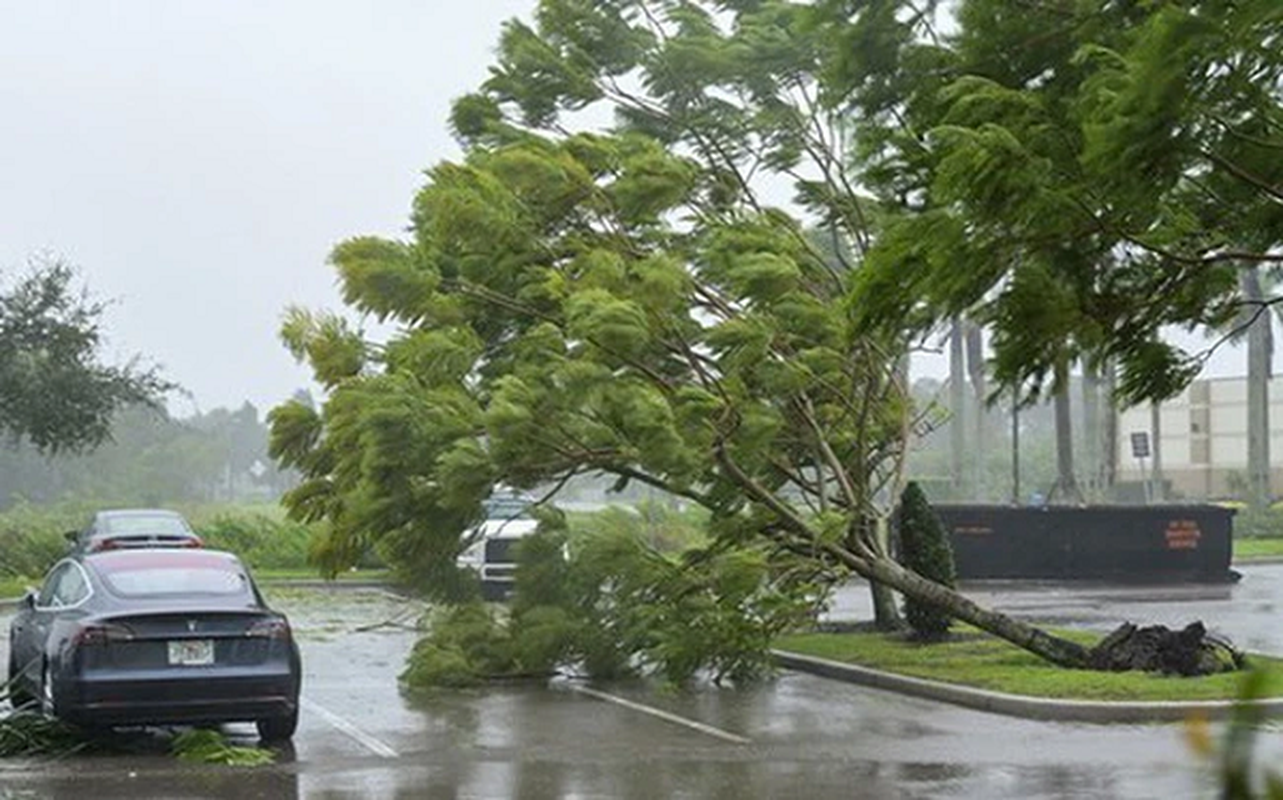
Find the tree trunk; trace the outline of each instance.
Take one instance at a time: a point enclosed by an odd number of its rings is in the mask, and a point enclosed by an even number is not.
[[[1163,474],[1163,459],[1161,413],[1161,405],[1157,403],[1151,403],[1151,448],[1150,495],[1151,501],[1162,502],[1166,500],[1165,481]]]
[[[898,631],[906,627],[896,599],[895,593],[891,587],[877,580],[870,580],[870,590],[874,616],[874,624],[877,629],[883,631]],[[883,519],[866,523],[870,527],[877,547],[881,553],[890,555],[889,527]]]
[[[1272,319],[1264,304],[1264,296],[1257,270],[1248,268],[1241,272],[1241,288],[1247,304],[1245,312],[1248,320],[1247,343],[1247,416],[1248,436],[1247,449],[1249,488],[1249,505],[1257,510],[1267,508],[1271,500],[1270,461],[1269,384],[1271,373],[1272,347]]]
[[[847,563],[856,572],[869,580],[887,585],[903,593],[946,610],[954,618],[970,624],[1059,666],[1084,669],[1088,663],[1089,650],[1081,645],[1049,634],[1040,629],[1001,613],[986,609],[956,591],[923,578],[888,558],[882,558],[869,562]]]
[[[1092,502],[1097,502],[1101,499],[1102,473],[1101,464],[1102,438],[1100,390],[1101,384],[1097,370],[1085,362],[1082,382],[1084,445],[1083,457],[1085,464],[1083,471],[1087,482],[1085,497]]]
[[[1069,388],[1069,362],[1063,358],[1056,366],[1056,392],[1054,396],[1054,411],[1056,440],[1057,478],[1050,496],[1066,503],[1081,503],[1082,497],[1076,480],[1073,453],[1072,425]]]
[[[891,632],[903,630],[905,626],[902,615],[898,607],[894,590],[880,581],[870,581],[870,589],[874,614],[874,626],[878,631]]]
[[[1055,637],[1037,628],[1000,613],[988,610],[956,591],[922,577],[897,563],[879,543],[885,541],[885,522],[881,530],[868,528],[869,518],[864,518],[862,527],[848,530],[841,541],[827,541],[801,517],[793,513],[786,503],[746,475],[724,450],[718,450],[717,459],[732,481],[738,484],[753,498],[780,513],[790,533],[783,535],[783,543],[793,552],[806,552],[832,560],[856,573],[873,584],[879,584],[944,610],[954,618],[971,624],[1055,664],[1068,667],[1084,667],[1087,663],[1089,651],[1077,643]]]
[[[973,406],[973,440],[970,448],[972,457],[972,490],[971,499],[976,502],[983,502],[985,498],[985,460],[984,462],[986,435],[986,369],[984,361],[983,338],[983,330],[978,323],[968,321],[965,326],[967,367],[973,390],[974,401]]]
[[[1013,389],[1010,424],[1011,462],[1011,504],[1016,507],[1022,504],[1021,492],[1020,455],[1020,399],[1018,389]]]
[[[1117,477],[1117,469],[1119,449],[1119,422],[1118,415],[1119,407],[1116,398],[1116,388],[1117,378],[1114,364],[1107,362],[1105,367],[1104,388],[1106,411],[1105,415],[1104,454],[1102,465],[1102,481],[1106,498],[1112,498]]]
[[[965,389],[964,340],[963,326],[960,318],[955,317],[952,322],[950,336],[950,412],[951,458],[950,467],[953,496],[955,500],[963,500],[968,497],[964,473],[964,451],[966,446],[965,421],[966,394]]]

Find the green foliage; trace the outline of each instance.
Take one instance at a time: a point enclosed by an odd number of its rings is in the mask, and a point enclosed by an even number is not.
[[[90,512],[70,503],[52,507],[41,507],[26,503],[20,503],[0,514],[0,577],[19,578],[34,584],[70,546],[63,535],[68,531],[80,529],[88,519]]]
[[[770,644],[774,636],[808,618],[814,609],[814,598],[775,576],[763,552],[690,550],[678,555],[660,554],[633,533],[604,529],[578,535],[567,558],[567,540],[562,530],[549,526],[521,542],[515,596],[507,616],[480,603],[449,607],[432,616],[428,634],[416,644],[401,679],[414,688],[472,686],[490,678],[548,674],[560,668],[578,671],[602,680],[652,673],[673,684],[685,684],[704,672],[717,681],[746,682],[763,678],[771,672]]]
[[[235,553],[252,569],[297,569],[307,566],[312,545],[318,534],[317,526],[311,526],[288,520],[281,520],[257,513],[240,513],[223,511],[207,521],[192,522],[208,548],[225,550]]]
[[[815,598],[808,584],[795,584],[792,576],[778,572],[763,549],[691,548],[671,555],[658,552],[643,538],[607,528],[594,531],[578,541],[560,579],[568,594],[567,610],[578,623],[583,635],[573,650],[594,677],[610,677],[637,672],[657,674],[673,684],[685,683],[704,671],[717,681],[743,682],[758,679],[770,673],[769,643],[774,635],[813,613]],[[516,609],[527,587],[519,579]]]
[[[904,346],[898,335],[854,338],[840,302],[850,288],[850,246],[819,247],[799,222],[758,199],[750,175],[762,163],[784,172],[815,165],[822,176],[797,180],[805,206],[825,219],[833,239],[867,240],[865,212],[843,177],[835,110],[818,103],[817,40],[806,8],[782,1],[736,6],[732,27],[719,23],[717,4],[583,3],[545,0],[532,22],[506,25],[490,81],[459,103],[451,122],[467,148],[462,160],[435,165],[414,202],[410,240],[357,237],[339,244],[331,255],[347,305],[400,326],[387,343],[360,346],[335,314],[292,311],[281,334],[294,356],[309,362],[330,394],[319,411],[285,405],[272,412],[272,456],[305,476],[285,500],[294,519],[329,522],[320,557],[331,572],[373,546],[405,577],[440,597],[460,584],[452,566],[492,486],[542,487],[580,473],[601,473],[646,484],[729,519],[741,514],[746,482],[774,493],[787,484],[801,487],[809,504],[843,484],[852,494],[819,502],[848,510],[877,505],[869,485],[895,474],[908,407],[887,356]],[[599,102],[613,105],[621,121],[605,131],[568,132],[560,115]],[[834,468],[856,470],[848,482],[804,483],[796,477]],[[646,518],[647,531],[661,548],[666,523]],[[640,87],[637,97],[620,92],[620,80]]]
[[[709,541],[708,525],[710,518],[708,511],[698,506],[680,508],[656,499],[647,500],[643,499],[632,508],[615,505],[590,513],[567,514],[568,536],[573,545],[579,538],[591,536],[597,531],[608,530],[646,542],[657,551],[671,553],[707,545]]]
[[[489,678],[507,676],[515,671],[509,629],[498,621],[494,610],[478,602],[462,605],[448,606],[432,614],[427,623],[429,632],[415,644],[400,679],[411,689],[446,688],[459,688],[476,685]]]
[[[1214,746],[1203,722],[1194,720],[1187,725],[1187,737],[1196,752],[1215,761],[1219,773],[1222,797],[1228,800],[1283,800],[1283,774],[1273,768],[1259,766],[1257,747],[1260,733],[1266,726],[1262,712],[1252,704],[1270,698],[1272,687],[1270,674],[1258,669],[1247,673],[1241,684],[1237,703],[1219,747]]]
[[[336,384],[344,379],[358,374],[364,363],[364,344],[343,318],[333,314],[314,314],[305,309],[292,308],[287,311],[281,330],[281,338],[297,359],[305,357],[313,364],[317,380],[327,386]],[[351,257],[364,257],[353,253]],[[352,274],[360,274],[354,269]]]
[[[0,431],[14,439],[25,439],[43,453],[88,450],[108,439],[114,414],[120,409],[135,404],[158,404],[162,395],[175,387],[152,369],[141,369],[136,358],[121,368],[100,363],[102,336],[100,325],[105,306],[74,286],[76,272],[63,262],[37,262],[0,299]]]
[[[41,756],[59,758],[86,750],[97,751],[106,750],[116,744],[104,736],[95,737],[92,732],[38,712],[24,709],[0,713],[0,758]],[[193,729],[177,734],[171,744],[171,753],[180,760],[237,766],[258,766],[272,763],[276,755],[269,749],[231,745],[220,731],[213,729]],[[0,703],[8,699],[8,684],[0,684]]]
[[[18,577],[0,577],[0,598],[16,598],[21,596],[31,585],[31,580],[26,578]]]
[[[901,497],[899,524],[900,560],[907,567],[923,577],[950,588],[954,586],[956,571],[949,535],[917,483],[909,482]],[[952,620],[947,610],[927,603],[918,598],[910,596],[904,599],[904,611],[906,620],[915,633],[925,639],[939,639],[948,633]]]
[[[957,32],[937,37],[933,21],[912,3],[894,2],[877,8],[825,2],[820,24],[831,36],[832,90],[847,99],[861,153],[855,167],[887,210],[887,234],[873,243],[861,277],[856,322],[863,329],[910,326],[924,333],[961,311],[991,327],[995,382],[1033,396],[1054,384],[1055,365],[1065,359],[1118,365],[1119,395],[1126,403],[1162,399],[1178,392],[1199,371],[1201,360],[1165,341],[1165,328],[1218,328],[1233,322],[1240,299],[1236,277],[1241,265],[1270,265],[1283,234],[1278,195],[1283,62],[1276,47],[1261,46],[1283,33],[1283,11],[1271,0],[1237,3],[1041,5],[1012,15],[1008,0],[965,0],[956,6]],[[877,44],[869,57],[845,52],[856,41]]]
[[[276,757],[270,749],[232,745],[227,740],[223,733],[215,729],[197,728],[181,732],[175,736],[171,745],[171,753],[180,760],[198,763],[248,767],[261,766],[273,763]]]
[[[312,567],[311,551],[323,537],[323,528],[282,519],[280,511],[271,507],[210,506],[206,507],[180,508],[209,548],[224,549],[237,554],[253,569],[279,569],[306,570]],[[12,585],[19,587],[36,583],[69,546],[64,533],[83,528],[97,506],[74,503],[46,506],[21,503],[0,514],[0,582],[9,579]],[[377,561],[367,557],[361,566],[379,566]]]
[[[0,757],[57,756],[69,755],[87,746],[88,742],[80,731],[64,722],[36,712],[17,711],[0,715]]]
[[[465,688],[482,684],[487,677],[479,672],[466,654],[457,649],[447,648],[434,642],[429,636],[417,641],[407,660],[407,666],[399,678],[409,689],[421,691],[439,688]]]
[[[1283,508],[1272,507],[1263,509],[1254,509],[1249,506],[1236,512],[1233,521],[1233,535],[1237,539],[1272,538],[1283,538]]]
[[[1019,48],[974,46],[968,38],[924,48],[917,30],[930,16],[897,1],[883,14],[866,4],[636,0],[542,0],[532,21],[506,24],[488,81],[457,105],[451,122],[464,147],[463,157],[427,168],[405,241],[356,236],[332,252],[346,304],[390,323],[388,342],[366,342],[335,313],[290,312],[281,338],[326,388],[327,400],[314,416],[287,405],[273,413],[271,453],[304,478],[284,499],[294,519],[328,522],[319,556],[332,573],[374,547],[405,579],[441,598],[463,587],[455,563],[492,487],[554,487],[585,474],[648,486],[706,509],[715,537],[701,556],[667,557],[634,540],[589,540],[571,552],[585,577],[577,608],[602,616],[580,634],[578,657],[595,673],[648,667],[679,681],[699,667],[739,677],[743,653],[757,652],[778,576],[802,553],[815,571],[875,573],[903,588],[915,585],[871,538],[897,495],[914,414],[903,371],[910,340],[950,313],[1017,283],[1021,294],[997,292],[991,318],[1045,322],[1030,341],[1019,323],[998,327],[999,383],[1040,386],[1047,365],[1082,351],[1163,360],[1152,344],[1162,323],[1198,323],[1217,313],[1144,281],[1139,258],[1120,259],[1133,285],[1109,287],[1122,301],[1184,299],[1170,314],[1096,308],[1094,286],[1119,238],[1091,232],[1059,182],[1082,172],[1075,138],[1060,136],[1068,104],[1008,84],[1004,68],[956,80],[985,53],[1025,52]],[[755,177],[763,170],[793,183],[799,215],[772,208]],[[1219,287],[1215,268],[1196,271],[1200,290]],[[613,119],[598,131],[576,129],[583,119]],[[1026,297],[1049,304],[1038,316],[1027,314]],[[853,42],[874,44],[867,57],[848,54]]]
[[[1250,562],[1254,560],[1270,560],[1283,559],[1283,536],[1279,537],[1261,538],[1235,538],[1233,545],[1233,559],[1237,562]]]

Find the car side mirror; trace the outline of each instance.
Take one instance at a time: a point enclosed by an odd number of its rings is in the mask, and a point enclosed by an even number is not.
[[[79,531],[72,530],[64,533],[64,537],[68,542],[72,543],[76,543],[79,537]]]
[[[22,607],[28,609],[34,609],[36,604],[36,592],[32,589],[28,589],[21,601]]]

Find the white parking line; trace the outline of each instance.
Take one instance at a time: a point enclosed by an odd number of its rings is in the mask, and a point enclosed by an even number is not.
[[[718,728],[659,709],[575,684],[568,684],[572,690],[588,696],[647,714],[736,744],[751,744],[752,740]]]
[[[332,726],[356,741],[378,756],[385,758],[397,758],[399,754],[391,747],[377,738],[362,730],[352,722],[334,713],[305,697],[300,697],[300,704],[309,711],[322,717]]]

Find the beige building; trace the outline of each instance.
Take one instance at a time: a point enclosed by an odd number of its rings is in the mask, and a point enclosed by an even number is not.
[[[1161,404],[1158,415],[1161,473],[1174,494],[1190,499],[1222,498],[1245,495],[1247,483],[1247,381],[1240,377],[1196,380],[1180,395]],[[1148,478],[1153,464],[1152,407],[1139,406],[1120,413],[1118,431],[1117,476],[1120,481],[1140,481]],[[1273,496],[1283,495],[1283,424],[1283,376],[1271,379],[1269,416],[1270,426],[1271,484]],[[1144,433],[1151,443],[1149,457],[1140,460],[1133,453],[1133,434]]]

